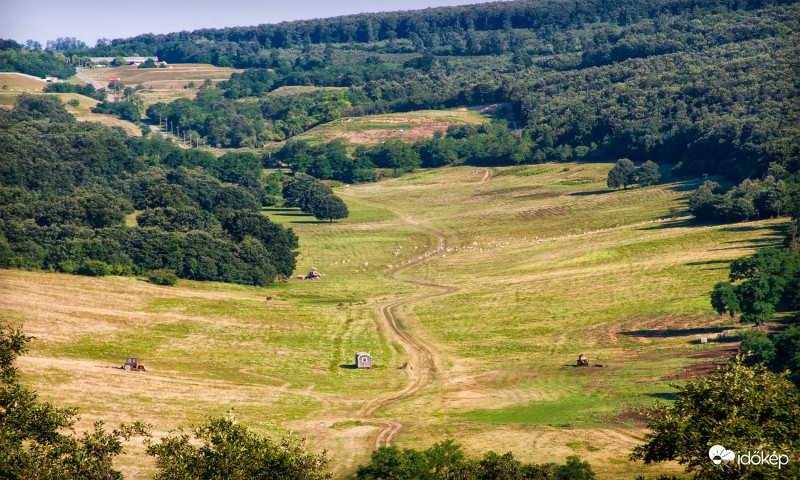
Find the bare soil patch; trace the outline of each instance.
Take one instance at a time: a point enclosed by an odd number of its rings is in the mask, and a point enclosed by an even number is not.
[[[639,411],[630,410],[618,415],[610,418],[606,421],[610,425],[620,425],[618,426],[628,425],[632,424],[638,427],[644,427],[646,423],[644,414]]]

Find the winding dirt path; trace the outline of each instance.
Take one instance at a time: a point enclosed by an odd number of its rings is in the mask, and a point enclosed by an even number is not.
[[[409,367],[406,371],[408,375],[408,382],[405,387],[397,391],[384,393],[366,402],[359,411],[360,416],[382,421],[386,425],[376,438],[375,447],[391,446],[391,440],[403,425],[387,419],[374,418],[376,411],[397,402],[414,396],[433,383],[436,375],[442,371],[442,362],[437,352],[416,336],[401,322],[396,309],[401,306],[431,298],[450,294],[458,290],[453,287],[445,286],[414,280],[396,280],[406,283],[424,286],[436,290],[430,293],[388,303],[378,307],[380,327],[404,348],[408,359]],[[394,212],[408,224],[421,228],[433,234],[438,240],[437,248],[403,265],[384,274],[388,278],[392,278],[396,272],[430,258],[430,254],[446,250],[447,240],[444,235],[399,212]]]

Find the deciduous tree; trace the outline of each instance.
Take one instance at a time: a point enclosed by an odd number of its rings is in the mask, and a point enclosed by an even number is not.
[[[772,373],[760,365],[749,367],[738,357],[707,378],[697,378],[683,386],[677,386],[676,402],[668,405],[655,405],[647,415],[647,423],[651,432],[645,435],[645,443],[635,448],[631,456],[632,460],[641,460],[647,463],[669,461],[677,461],[685,466],[687,473],[694,472],[697,479],[758,479],[797,478],[800,473],[800,463],[794,461],[800,453],[800,394],[796,388],[785,376]],[[786,455],[792,460],[780,470],[774,465],[742,465],[735,462],[725,462],[722,470],[709,459],[709,447],[719,444],[734,452],[765,451],[769,456],[774,452]]]
[[[636,169],[632,161],[626,158],[624,158],[617,161],[617,162],[608,173],[607,184],[609,188],[617,188],[622,187],[627,188],[627,186],[635,182]]]
[[[332,478],[332,474],[324,472],[329,461],[324,453],[316,455],[307,452],[301,440],[285,438],[279,443],[250,431],[230,418],[211,418],[208,422],[193,429],[192,433],[178,432],[165,437],[158,443],[148,442],[147,453],[155,458],[157,469],[156,480],[237,479],[323,480]]]
[[[350,215],[347,206],[341,198],[333,194],[329,194],[321,198],[314,204],[313,211],[314,216],[319,220],[323,220],[328,219],[332,224],[332,220],[346,218]]]

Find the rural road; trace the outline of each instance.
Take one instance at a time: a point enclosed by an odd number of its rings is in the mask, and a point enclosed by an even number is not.
[[[105,89],[105,86],[87,76],[82,70],[82,68],[76,68],[77,75],[81,80],[94,86],[96,90]],[[107,97],[108,101],[113,102],[117,100],[114,95],[108,92],[107,93]]]
[[[161,127],[154,124],[153,125],[153,121],[146,117],[141,119],[142,123],[148,126],[151,131],[158,134],[159,133],[163,138],[171,141],[179,147],[183,149],[187,149],[191,147],[189,147],[179,141],[176,142],[171,136],[160,128]]]

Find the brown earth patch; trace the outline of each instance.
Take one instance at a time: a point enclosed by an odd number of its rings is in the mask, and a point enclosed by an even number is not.
[[[377,143],[382,140],[390,138],[397,138],[414,141],[423,138],[433,138],[436,132],[440,132],[445,133],[450,125],[463,125],[465,124],[457,121],[452,123],[425,124],[409,129],[375,129],[356,132],[345,132],[335,133],[324,135],[330,138],[343,138],[348,140],[353,143]],[[388,123],[409,123],[406,121],[401,122],[385,122]]]
[[[717,360],[728,357],[738,351],[738,346],[733,348],[715,349],[700,353],[689,357],[695,359],[715,359],[710,362],[697,362],[691,365],[682,372],[672,375],[661,377],[659,381],[669,381],[690,379],[697,376],[707,376],[716,371],[717,366],[724,362]]]
[[[738,346],[739,342],[736,342],[735,346],[731,346],[730,348],[709,350],[692,356],[689,358],[702,359],[717,359],[721,358],[735,354],[738,350]]]
[[[608,424],[618,426],[633,424],[638,427],[646,426],[646,419],[643,413],[640,411],[629,410],[606,420]]]

